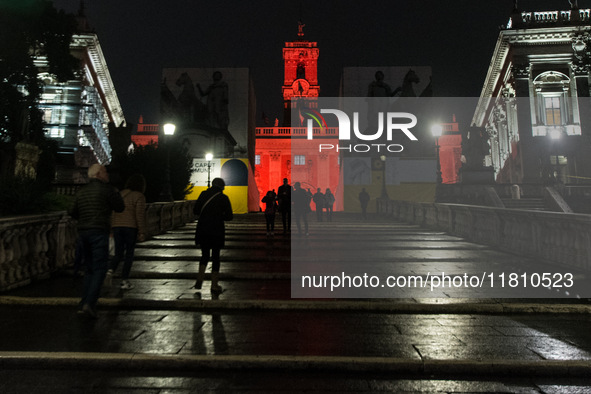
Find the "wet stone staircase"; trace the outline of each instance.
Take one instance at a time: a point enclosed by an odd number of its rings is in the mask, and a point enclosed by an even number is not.
[[[460,276],[483,270],[501,272],[517,269],[552,270],[539,261],[510,254],[439,232],[371,215],[366,222],[359,214],[334,213],[334,221],[317,223],[311,214],[309,236],[297,236],[296,225],[292,234],[283,235],[279,216],[274,237],[266,234],[263,214],[238,215],[227,225],[226,248],[222,251],[220,283],[225,289],[218,297],[210,294],[210,265],[201,292],[193,289],[200,253],[193,244],[194,222],[138,245],[130,280],[136,287],[121,291],[117,274],[112,287],[104,287],[98,308],[98,319],[90,320],[76,313],[83,278],[59,277],[0,295],[0,338],[11,338],[0,343],[0,392],[176,393],[325,392],[490,392],[553,393],[545,387],[562,388],[557,378],[586,379],[591,373],[591,342],[588,336],[591,310],[582,300],[549,303],[545,300],[509,300],[501,298],[502,289],[498,286],[499,298],[477,298],[482,289],[461,288],[461,298],[451,298],[443,288],[426,297],[424,291],[405,290],[405,296],[370,299],[321,298],[292,298],[290,280],[295,247],[306,261],[340,270],[343,263],[364,264],[368,274],[416,275],[441,274]],[[17,391],[9,391],[15,375]],[[130,376],[115,376],[115,370]],[[59,380],[52,377],[58,369]]]

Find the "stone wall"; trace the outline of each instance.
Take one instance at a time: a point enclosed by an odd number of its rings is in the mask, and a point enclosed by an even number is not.
[[[389,217],[406,222],[443,231],[466,239],[473,242],[492,246],[500,250],[524,254],[530,257],[535,257],[565,266],[574,267],[591,272],[591,215],[521,210],[454,204],[440,204],[418,203],[377,199],[378,212]]]
[[[72,264],[74,259],[75,246],[77,237],[76,222],[64,212],[58,212],[49,214],[24,216],[5,218],[0,218],[0,291],[4,291],[29,284],[32,281],[46,278],[54,271],[61,269]],[[165,203],[146,204],[146,221],[148,238],[184,224],[195,220],[193,213],[194,200]]]

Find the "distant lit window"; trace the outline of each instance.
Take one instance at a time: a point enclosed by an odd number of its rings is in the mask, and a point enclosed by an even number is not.
[[[304,165],[306,164],[305,155],[295,155],[294,158],[294,165]]]
[[[91,146],[90,142],[81,128],[79,131],[78,129],[78,142],[79,146]]]
[[[259,165],[261,164],[260,155],[255,155],[255,165]]]
[[[52,109],[50,108],[44,108],[43,110],[42,108],[43,114],[43,121],[46,123],[52,123]]]
[[[65,136],[65,129],[57,129],[53,128],[48,130],[47,129],[46,136],[48,136],[50,138],[64,138]]]

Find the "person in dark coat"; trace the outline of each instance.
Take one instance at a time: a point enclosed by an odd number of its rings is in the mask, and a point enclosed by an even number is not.
[[[276,201],[276,194],[272,191],[268,191],[266,195],[261,201],[266,204],[266,207],[264,213],[266,221],[267,236],[274,236],[274,231],[275,213],[278,209],[278,205]]]
[[[320,188],[317,188],[317,192],[313,195],[313,200],[315,204],[317,219],[318,223],[323,221],[322,215],[323,217],[323,211],[325,204],[325,197]]]
[[[291,199],[292,187],[288,182],[288,178],[283,178],[283,183],[278,189],[278,197],[279,208],[282,217],[283,231],[284,234],[291,231]]]
[[[369,195],[365,190],[365,188],[362,188],[362,192],[359,193],[359,199],[361,206],[363,218],[366,219],[366,212],[368,204],[370,200],[370,196]]]
[[[109,238],[111,227],[111,217],[113,211],[120,213],[124,211],[125,207],[124,201],[117,189],[108,184],[109,176],[105,167],[96,163],[88,169],[89,183],[77,191],[73,205],[68,210],[69,215],[77,221],[77,227],[85,263],[84,286],[78,312],[83,313],[93,318],[97,317],[96,306],[108,268]]]
[[[301,235],[301,229],[300,218],[302,218],[304,222],[305,228],[305,235],[308,236],[308,225],[307,214],[311,211],[310,204],[311,197],[310,196],[310,192],[305,190],[301,188],[300,182],[296,182],[294,185],[294,190],[292,194],[293,208],[294,214],[296,219],[296,223],[298,230],[298,235]]]
[[[229,221],[233,219],[233,213],[231,204],[229,198],[223,194],[225,183],[222,178],[215,178],[212,182],[212,187],[202,192],[199,197],[194,207],[194,214],[199,216],[195,236],[195,244],[201,248],[202,254],[199,265],[199,273],[194,288],[201,289],[204,278],[205,271],[211,254],[212,259],[211,292],[218,294],[222,292],[222,287],[218,285],[220,265],[220,250],[224,247],[225,237],[225,226],[224,221]]]

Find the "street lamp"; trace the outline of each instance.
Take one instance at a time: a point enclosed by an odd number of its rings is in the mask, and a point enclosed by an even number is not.
[[[211,160],[213,159],[213,155],[211,153],[207,153],[209,154],[206,154],[206,159],[208,163],[208,179],[207,186],[209,189],[210,185],[210,181],[211,165]]]
[[[170,178],[170,149],[167,142],[167,136],[171,136],[174,134],[176,127],[174,124],[167,123],[163,127],[164,132],[163,145],[166,145],[166,159],[165,178],[165,182],[161,193],[159,197],[159,202],[170,202],[174,201],[172,195],[171,191]]]
[[[562,136],[562,130],[558,128],[554,128],[550,130],[550,136],[554,146],[554,150],[556,163],[556,175],[555,179],[558,184],[562,183],[561,171],[560,170],[559,161],[558,150],[556,146],[557,140],[559,140]]]
[[[439,138],[441,137],[443,129],[441,125],[437,124],[431,127],[431,131],[432,135],[436,138],[436,149],[437,171],[437,185],[442,184],[442,176],[440,160],[440,151]]]
[[[383,155],[379,157],[382,162],[382,169],[383,173],[382,176],[383,182],[383,186],[381,195],[381,199],[389,200],[389,197],[387,193],[386,186],[386,181],[385,177],[386,171],[386,157],[387,156]]]

